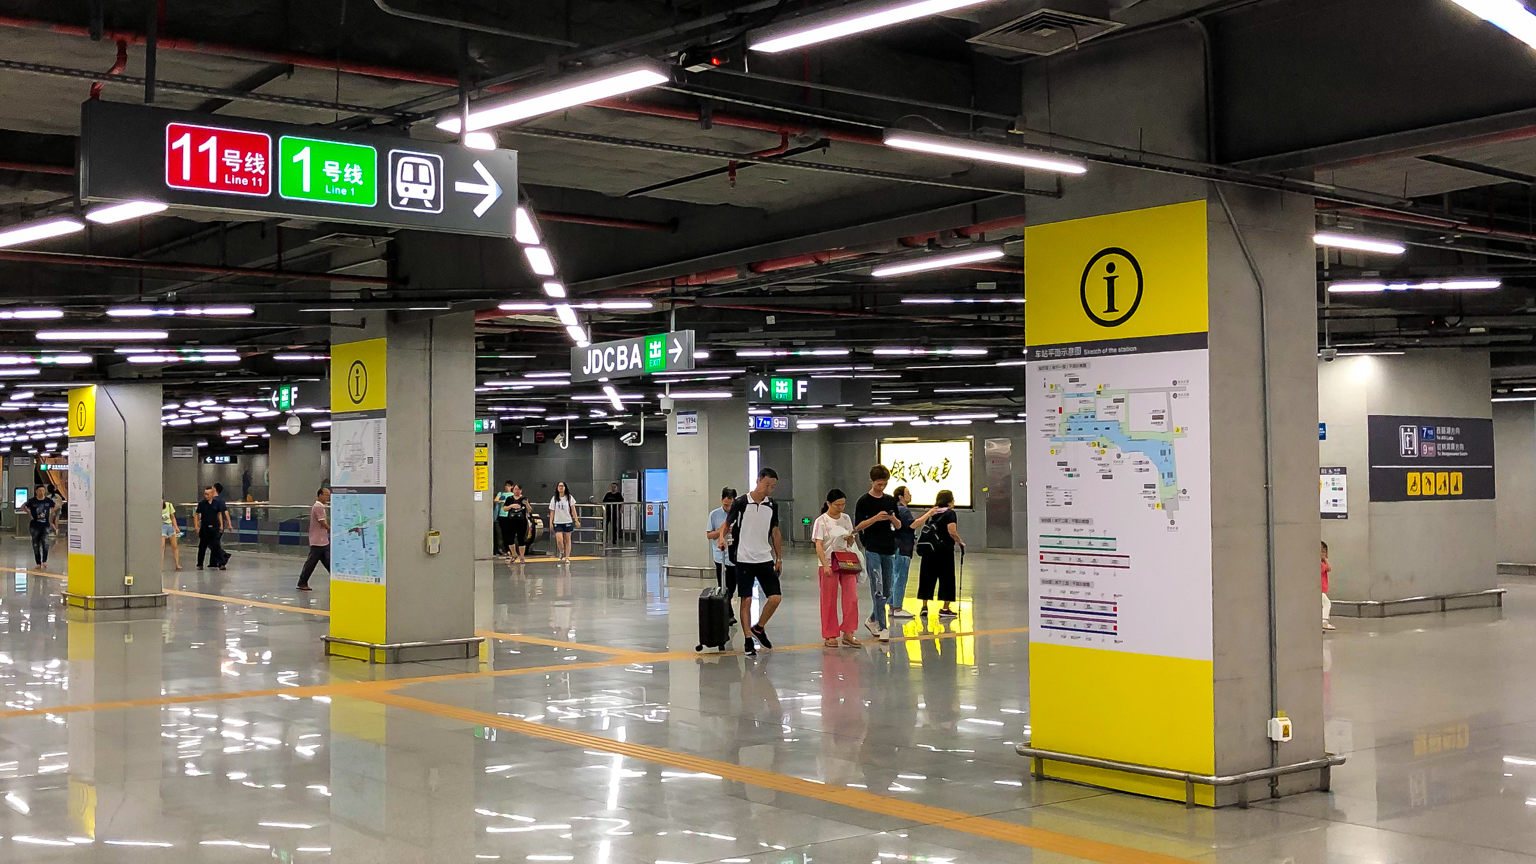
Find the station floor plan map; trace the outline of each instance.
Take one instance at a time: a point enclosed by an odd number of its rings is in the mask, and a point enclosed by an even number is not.
[[[1036,640],[1149,654],[1210,659],[1210,616],[1190,615],[1191,610],[1210,606],[1210,446],[1207,350],[1201,349],[1031,362],[1028,372],[1029,466],[1032,620]]]

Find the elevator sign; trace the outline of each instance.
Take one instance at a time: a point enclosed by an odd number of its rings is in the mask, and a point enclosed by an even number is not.
[[[218,118],[217,124],[206,122],[210,115],[91,100],[82,105],[79,193],[82,202],[155,201],[177,208],[260,217],[292,218],[511,238],[517,190],[516,153],[509,150],[477,151],[454,144],[417,141],[403,135],[346,132],[239,118]]]

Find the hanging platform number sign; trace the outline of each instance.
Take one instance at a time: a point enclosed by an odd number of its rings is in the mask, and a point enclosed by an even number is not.
[[[262,133],[170,122],[166,127],[165,182],[172,188],[255,196],[270,195],[271,158],[272,152],[271,137]]]

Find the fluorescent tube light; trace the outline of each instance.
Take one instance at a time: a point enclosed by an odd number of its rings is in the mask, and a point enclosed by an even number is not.
[[[554,281],[548,281],[543,283],[542,287],[546,295],[553,298],[564,298],[567,296],[565,287],[562,283]]]
[[[740,358],[757,358],[795,356],[845,356],[850,353],[850,349],[834,348],[822,348],[820,349],[741,349],[736,351],[735,355]]]
[[[714,399],[729,399],[735,395],[729,391],[707,391],[703,390],[697,391],[673,390],[665,395],[673,399],[695,400]]]
[[[321,361],[330,360],[329,355],[319,354],[280,353],[272,355],[271,359],[280,362],[298,362]]]
[[[40,374],[40,370],[34,367],[8,367],[4,368],[0,368],[0,377],[25,377],[36,376]]]
[[[1510,34],[1531,47],[1536,48],[1536,15],[1518,0],[1452,0],[1458,5]]]
[[[64,314],[62,310],[56,309],[36,308],[34,309],[0,309],[0,319],[13,320],[49,320],[62,318]]]
[[[45,221],[26,224],[0,231],[0,248],[61,236],[82,231],[85,224],[69,216]]]
[[[1331,283],[1328,287],[1329,293],[1371,293],[1413,291],[1427,291],[1494,290],[1503,286],[1500,279],[1468,279],[1421,282],[1398,282],[1394,283],[1374,282],[1341,282]]]
[[[910,423],[920,419],[919,415],[895,415],[893,416],[870,416],[857,418],[860,423]]]
[[[1087,167],[1079,161],[1028,151],[1006,145],[991,145],[937,135],[901,130],[886,130],[883,137],[885,145],[895,148],[1024,168],[1030,168],[1072,175],[1086,174]]]
[[[881,356],[983,356],[988,353],[988,349],[963,347],[957,348],[912,348],[890,347],[875,347],[872,353]]]
[[[526,207],[518,206],[515,211],[514,220],[514,235],[517,242],[529,246],[540,246],[540,238],[532,219]]]
[[[621,411],[625,408],[616,389],[611,385],[603,385],[603,391],[616,411]]]
[[[1022,304],[1026,302],[1024,298],[964,298],[942,297],[906,297],[901,300],[901,304],[922,305],[977,304]]]
[[[567,325],[566,330],[570,338],[578,343],[588,341],[585,331],[579,325]]]
[[[468,117],[469,130],[473,131],[507,124],[603,99],[614,97],[671,81],[670,69],[659,63],[646,58],[611,65],[559,78],[517,92],[471,104]],[[439,129],[458,135],[462,125],[461,118],[456,112],[442,116],[436,125]]]
[[[749,49],[765,53],[777,53],[937,15],[950,11],[980,4],[988,0],[910,0],[895,3],[885,1],[851,4],[829,13],[809,15],[751,32],[748,37]]]
[[[1349,234],[1330,232],[1319,232],[1314,235],[1314,242],[1320,246],[1390,254],[1403,254],[1407,248],[1400,243],[1392,241]]]
[[[990,387],[970,387],[936,388],[932,391],[936,394],[958,394],[981,393],[1001,393],[1012,392],[1015,388],[1008,386],[992,386]]]
[[[160,340],[168,338],[168,331],[160,330],[74,329],[76,330],[41,330],[36,332],[36,338],[42,341],[137,341]]]
[[[528,246],[523,250],[530,267],[535,274],[542,276],[553,276],[555,272],[553,261],[547,250],[537,246]]]
[[[115,307],[107,310],[106,314],[110,317],[164,317],[185,316],[226,317],[254,315],[254,308],[247,306],[226,305],[222,306],[175,308],[140,306]]]
[[[954,413],[950,414],[939,414],[934,417],[935,421],[978,420],[989,420],[998,418],[998,413]]]
[[[554,308],[561,323],[567,326],[574,326],[579,324],[578,320],[570,305],[566,304],[556,304]]]
[[[95,208],[85,214],[86,219],[99,224],[112,224],[162,212],[167,209],[167,204],[151,201],[130,201],[124,203]]]
[[[957,253],[931,256],[900,264],[874,268],[871,275],[877,278],[902,275],[958,266],[965,264],[993,260],[1004,257],[1003,249],[996,247],[987,248]]]

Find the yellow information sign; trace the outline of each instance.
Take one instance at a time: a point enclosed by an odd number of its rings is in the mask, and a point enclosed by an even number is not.
[[[476,444],[475,449],[474,472],[474,492],[484,492],[490,490],[490,471],[489,467],[490,451],[489,445]]]
[[[1027,291],[1026,343],[1031,346],[1207,332],[1208,326],[1207,204],[1203,200],[1030,227],[1025,231],[1025,258],[1028,270]]]
[[[335,413],[382,410],[387,407],[386,339],[380,338],[356,342],[333,344],[331,354],[331,411]]]
[[[69,422],[68,435],[72,438],[94,437],[96,431],[96,405],[97,389],[95,385],[70,389],[68,397]]]

